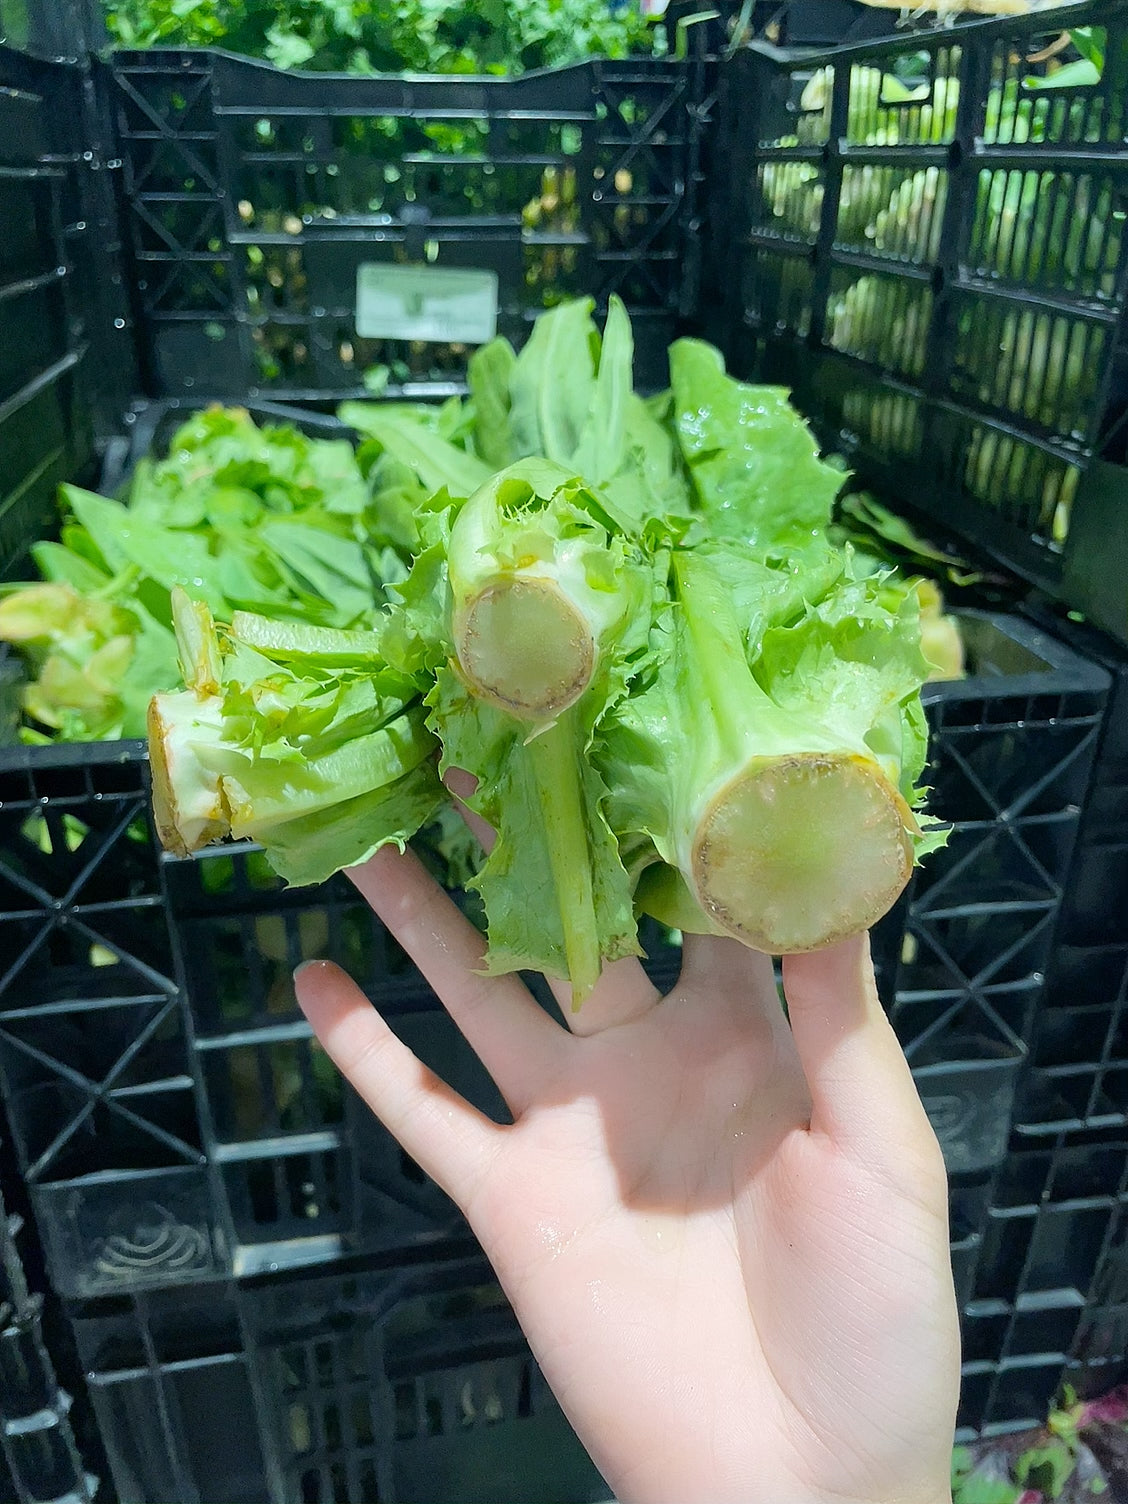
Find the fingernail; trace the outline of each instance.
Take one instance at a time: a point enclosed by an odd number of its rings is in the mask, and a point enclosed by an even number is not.
[[[305,974],[314,970],[322,970],[332,964],[321,958],[315,958],[301,962],[292,973],[295,984]]]

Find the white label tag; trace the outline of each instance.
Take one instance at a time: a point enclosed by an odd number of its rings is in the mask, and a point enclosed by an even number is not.
[[[445,343],[484,344],[496,335],[498,310],[498,277],[493,271],[364,263],[358,267],[356,295],[356,333],[364,339],[395,339]]]

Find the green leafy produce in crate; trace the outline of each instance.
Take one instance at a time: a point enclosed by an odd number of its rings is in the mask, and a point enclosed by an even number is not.
[[[681,929],[720,929],[766,949],[806,949],[873,920],[893,899],[930,836],[916,812],[925,738],[917,693],[924,678],[960,673],[959,639],[921,575],[922,550],[848,547],[829,523],[842,472],[824,464],[782,391],[733,382],[710,346],[683,340],[671,349],[672,390],[645,400],[631,389],[631,324],[616,301],[601,339],[583,301],[544,315],[520,356],[499,339],[472,357],[469,398],[436,405],[347,404],[341,414],[363,441],[309,439],[289,428],[258,428],[243,410],[208,409],[179,428],[166,459],[140,465],[122,502],[66,487],[62,540],[34,546],[43,582],[8,587],[0,606],[0,636],[20,646],[28,664],[24,740],[79,740],[144,734],[148,698],[158,807],[167,844],[184,853],[227,835],[254,838],[287,881],[310,884],[422,829],[451,882],[474,876],[489,914],[494,967],[537,966],[587,989],[603,961],[637,950],[637,915],[646,911]],[[487,863],[455,834],[440,774],[450,763],[479,778],[473,801],[502,837]]]
[[[414,0],[378,0],[365,4],[350,0],[330,6],[311,0],[287,0],[282,4],[254,0],[107,0],[106,15],[109,31],[119,47],[219,47],[248,56],[264,58],[279,67],[365,73],[402,71],[449,74],[504,74],[563,65],[592,55],[620,58],[636,51],[652,51],[663,35],[635,2],[613,10],[606,0]]]
[[[141,463],[122,502],[68,486],[61,488],[66,519],[59,540],[36,543],[31,550],[43,583],[0,587],[0,638],[21,648],[32,674],[24,696],[25,742],[109,740],[144,736],[147,703],[155,691],[175,685],[179,676],[170,597],[177,585],[192,591],[225,620],[237,609],[268,612],[274,619],[347,628],[373,621],[386,583],[403,577],[414,538],[411,497],[402,495],[403,474],[384,471],[382,502],[377,509],[348,439],[312,441],[289,427],[260,429],[243,410],[214,408],[196,415],[177,431],[167,460]]]
[[[389,465],[420,484],[419,544],[409,572],[369,630],[342,632],[241,613],[217,627],[206,602],[178,593],[175,616],[186,690],[155,699],[150,740],[159,827],[172,848],[186,852],[227,833],[254,837],[284,877],[315,882],[390,842],[407,841],[446,801],[440,775],[457,766],[478,780],[468,802],[498,829],[498,842],[473,881],[486,905],[492,969],[530,968],[569,979],[580,1003],[606,961],[638,952],[638,914],[778,952],[812,949],[871,924],[896,900],[916,858],[939,838],[918,808],[927,737],[918,691],[932,670],[921,649],[918,594],[832,542],[828,530],[842,473],[819,460],[813,440],[779,389],[748,387],[727,376],[716,350],[692,340],[671,347],[672,390],[647,401],[631,390],[632,336],[625,310],[613,302],[602,339],[584,301],[544,315],[519,356],[499,340],[473,357],[470,400],[428,413],[377,404],[346,404],[341,417],[370,437],[361,454],[370,477]]]
[[[897,274],[898,263],[925,268],[937,259],[948,194],[947,171],[846,162],[842,173],[835,242],[846,251],[873,251],[890,263],[890,275],[837,268],[825,308],[824,340],[830,346],[910,381],[919,380],[936,305],[930,285]],[[983,168],[978,174],[965,273],[981,284],[1038,288],[1098,303],[1114,296],[1126,218],[1108,176],[1064,162],[1043,170],[1027,166]],[[1108,331],[1066,311],[962,297],[950,308],[954,395],[1064,438],[1086,443]],[[987,93],[981,136],[990,146],[1079,145],[1119,138],[1115,125],[1087,92],[1104,76],[1107,29],[1091,25],[1070,30],[1067,44],[1030,57],[1026,76],[995,76]],[[885,69],[859,63],[850,69],[846,140],[849,147],[918,147],[954,141],[960,97],[958,38],[934,54],[904,51]],[[1040,531],[1060,545],[1067,535],[1080,470],[1063,458],[1045,456],[1014,435],[979,424],[972,432],[962,467],[966,489],[988,507],[1015,493],[1041,500]],[[810,161],[770,160],[760,167],[760,197],[769,223],[784,236],[812,241],[820,231],[824,195],[823,170]],[[912,398],[848,393],[842,419],[880,452],[917,459],[923,435]],[[820,146],[828,137],[835,69],[825,65],[805,80],[794,134],[773,143],[780,147]],[[790,257],[780,266],[779,305],[789,326],[802,337],[810,331],[810,268]]]

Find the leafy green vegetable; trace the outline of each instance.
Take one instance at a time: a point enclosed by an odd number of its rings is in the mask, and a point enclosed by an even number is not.
[[[238,610],[266,612],[274,619],[340,629],[370,622],[377,616],[385,584],[403,578],[416,535],[413,518],[403,519],[395,475],[366,480],[348,440],[311,440],[292,427],[258,427],[244,410],[211,408],[192,417],[174,434],[167,459],[140,463],[123,502],[64,485],[60,494],[67,516],[60,542],[41,542],[31,551],[45,583],[10,587],[0,606],[0,639],[17,645],[33,678],[24,691],[25,739],[99,740],[144,736],[148,699],[177,682],[170,596],[180,587],[225,620]],[[391,494],[386,506],[377,498],[385,481]]]
[[[783,391],[734,381],[712,347],[686,339],[670,349],[671,390],[647,402],[631,390],[632,336],[625,309],[613,302],[601,334],[584,300],[544,315],[520,355],[499,341],[476,357],[470,401],[438,412],[350,403],[341,416],[367,438],[361,462],[412,500],[416,544],[410,571],[365,632],[300,628],[240,613],[217,633],[178,593],[176,613],[187,692],[156,698],[152,761],[160,770],[162,828],[179,851],[229,832],[255,836],[290,881],[311,881],[389,841],[404,841],[434,816],[439,774],[457,766],[477,780],[467,802],[496,828],[498,841],[471,881],[487,911],[490,970],[534,969],[570,981],[578,1005],[607,961],[637,953],[640,912],[682,929],[727,933],[760,950],[810,950],[871,924],[897,898],[916,859],[940,839],[918,812],[926,736],[918,691],[931,670],[921,651],[919,596],[830,540],[831,510],[844,476],[824,461]]]
[[[1079,86],[1090,87],[1101,82],[1108,31],[1103,27],[1085,27],[1072,29],[1069,34],[1072,46],[1080,55],[1077,59],[1065,62],[1044,76],[1031,76],[1023,80],[1024,87],[1031,89],[1050,89]]]
[[[111,35],[120,47],[223,47],[230,51],[267,59],[278,67],[357,72],[513,73],[565,64],[593,55],[621,58],[635,51],[652,51],[663,36],[634,2],[613,9],[605,0],[484,0],[345,0],[330,6],[314,0],[284,0],[281,4],[258,0],[106,0],[106,18]]]
[[[157,825],[166,847],[181,854],[228,835],[260,842],[276,872],[291,884],[314,883],[360,861],[391,840],[402,843],[435,816],[444,798],[435,769],[436,744],[425,728],[425,711],[411,683],[385,666],[377,654],[375,635],[274,624],[241,615],[228,627],[217,631],[208,611],[178,590],[172,595],[182,674],[188,690],[155,696],[150,710],[149,741]]]
[[[681,929],[730,933],[755,948],[775,953],[810,950],[866,926],[889,907],[908,879],[916,844],[928,845],[912,812],[925,753],[923,724],[913,710],[928,667],[921,653],[915,598],[904,592],[894,615],[874,578],[855,578],[850,557],[819,545],[806,556],[766,556],[728,542],[674,554],[670,655],[649,686],[626,699],[611,715],[601,769],[611,790],[610,815],[617,832],[648,838],[664,868],[644,876],[650,913]]]
[[[24,736],[31,741],[106,739],[143,736],[147,704],[154,689],[176,682],[176,661],[172,633],[149,614],[140,600],[124,601],[125,589],[107,575],[100,575],[101,585],[83,596],[66,579],[15,589],[0,602],[0,639],[19,647],[33,676],[22,692],[24,713],[39,728]]]
[[[494,477],[464,505],[454,503],[432,524],[438,552],[425,553],[403,590],[403,622],[391,611],[390,658],[411,643],[406,661],[433,674],[430,725],[443,744],[443,767],[457,766],[474,775],[479,786],[468,802],[498,829],[498,842],[474,884],[484,898],[490,926],[490,964],[501,971],[531,964],[550,974],[569,977],[581,997],[595,984],[602,960],[638,952],[630,889],[602,808],[606,792],[588,756],[599,719],[626,690],[627,678],[648,648],[656,566],[635,536],[617,527],[597,493],[551,462],[526,459]],[[420,599],[439,609],[419,612]]]
[[[827,526],[834,499],[841,485],[841,476],[818,459],[816,442],[789,406],[785,389],[747,385],[727,377],[720,352],[696,340],[680,340],[671,349],[670,364],[677,435],[709,530],[717,537],[736,537],[753,544],[799,542]]]

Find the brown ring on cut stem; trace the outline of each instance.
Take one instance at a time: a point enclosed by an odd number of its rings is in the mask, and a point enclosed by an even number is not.
[[[460,665],[476,694],[522,718],[544,718],[558,715],[576,701],[586,689],[594,670],[595,648],[591,633],[579,612],[551,581],[528,578],[494,582],[473,601],[464,619],[457,646]]]
[[[905,822],[912,817],[899,793],[876,765],[851,754],[800,754],[763,761],[745,769],[716,793],[696,835],[690,861],[699,904],[725,931],[755,949],[778,956],[816,950],[864,930],[889,910],[907,883],[912,867],[912,846]]]

